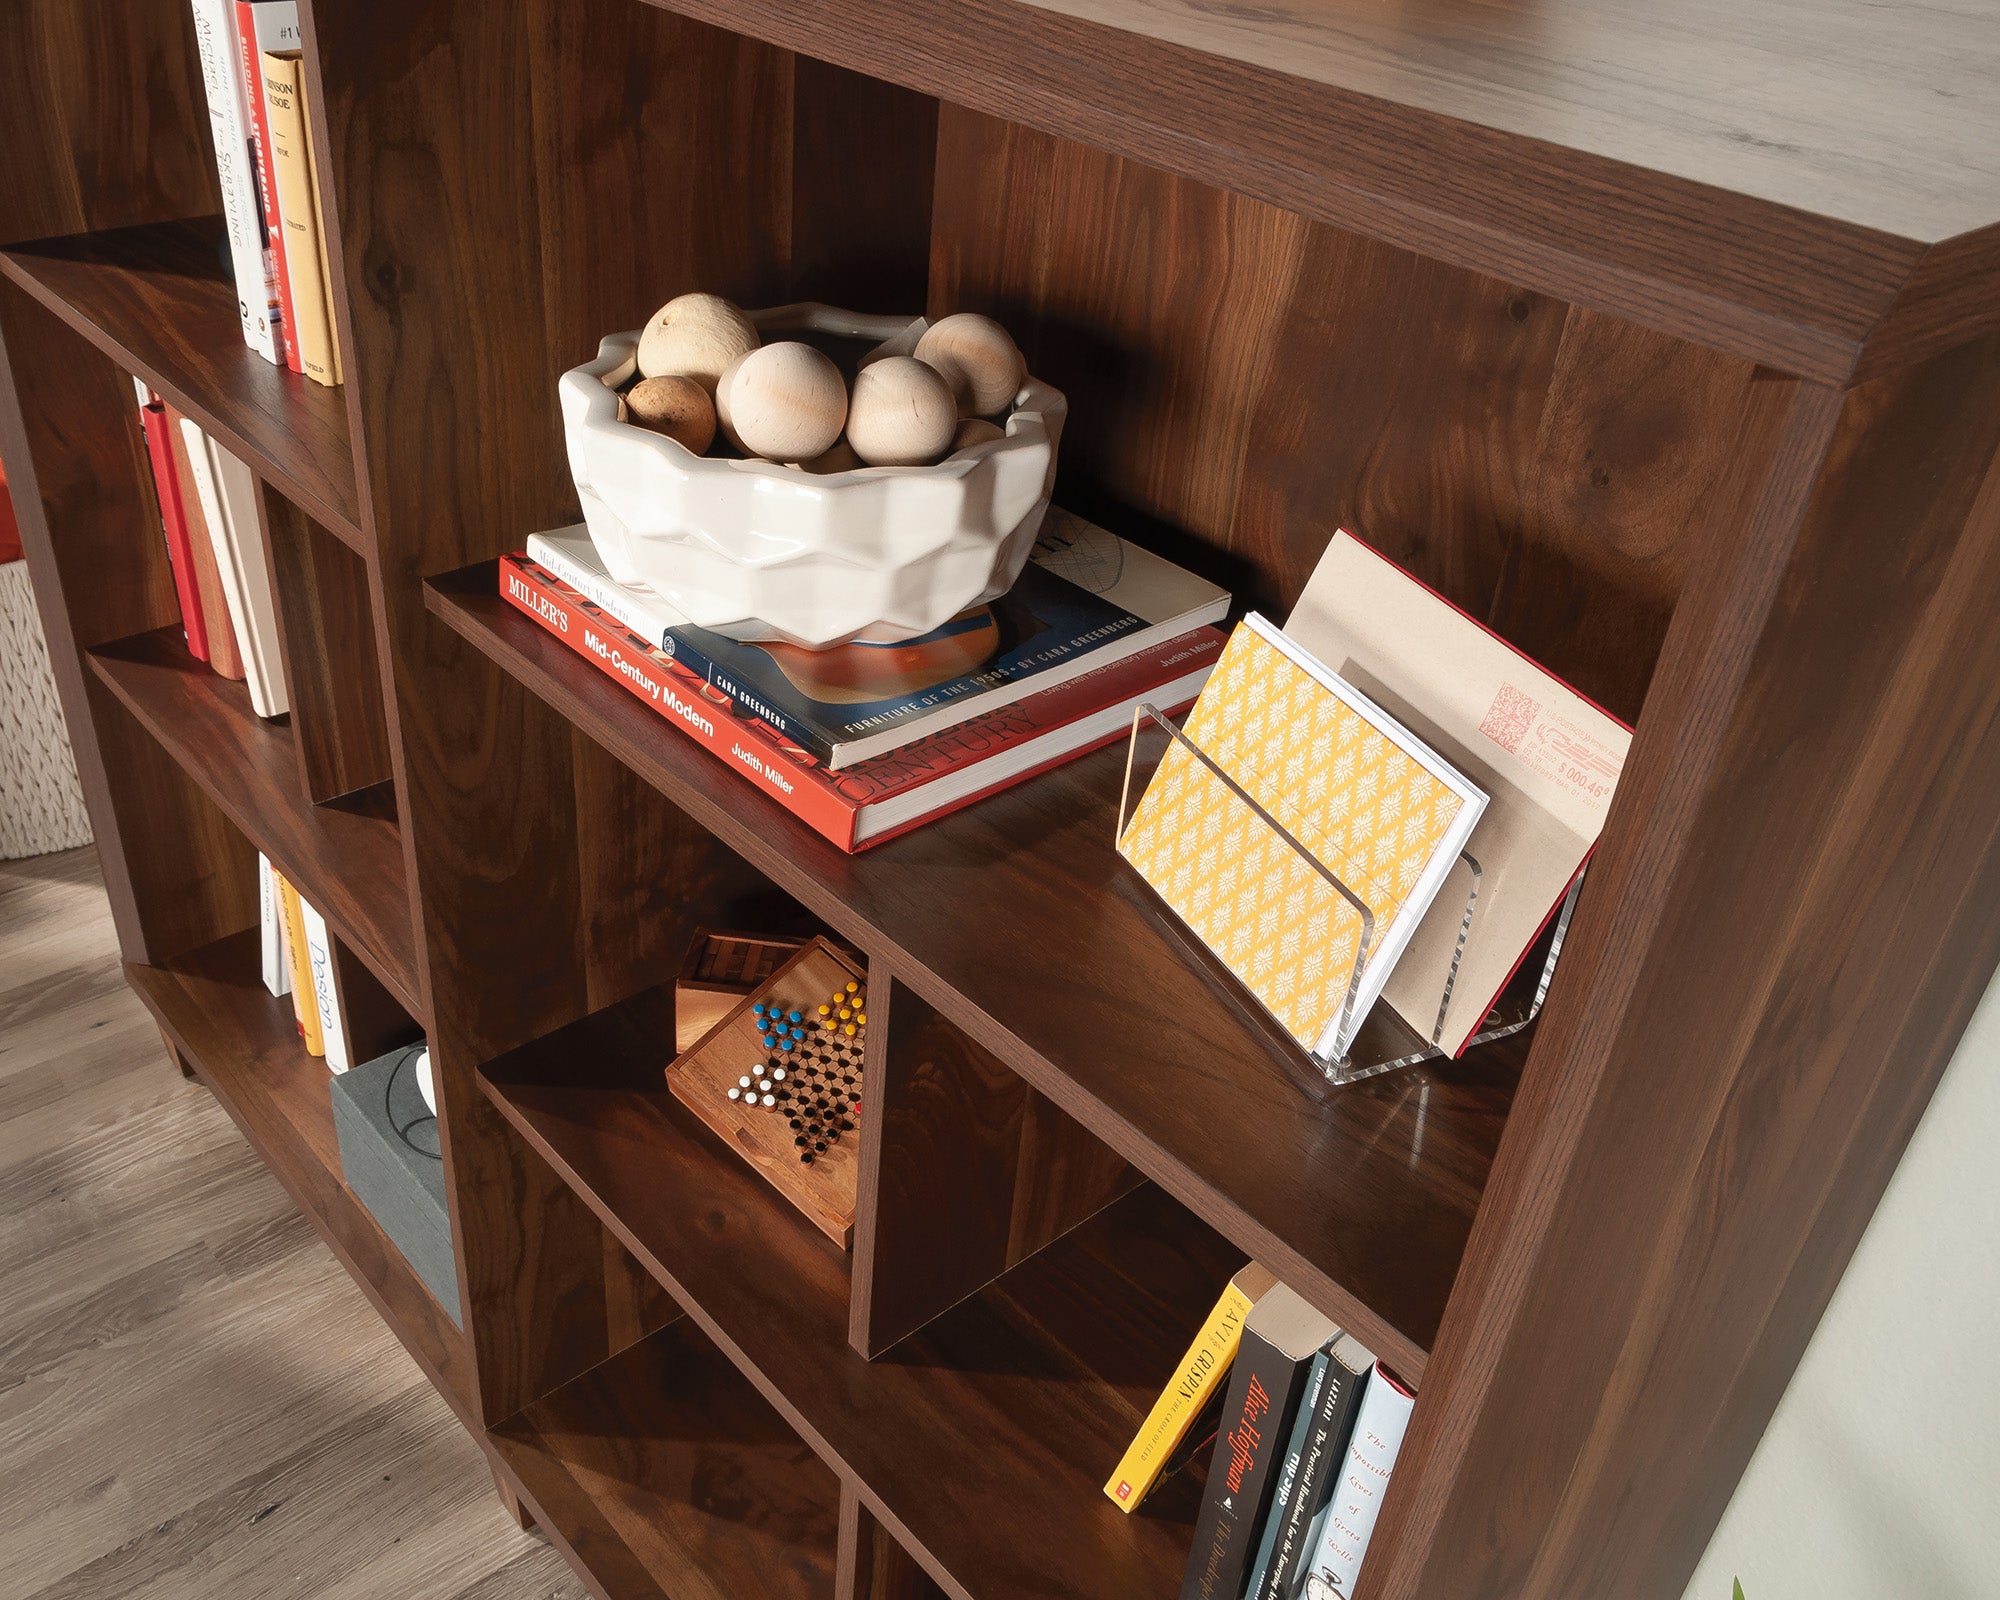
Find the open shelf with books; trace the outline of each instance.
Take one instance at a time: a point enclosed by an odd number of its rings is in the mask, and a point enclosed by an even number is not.
[[[224,274],[218,251],[222,221],[212,216],[20,243],[0,253],[0,271],[126,370],[135,373],[355,550],[365,552],[345,396],[266,361],[246,347],[240,334],[234,287]]]
[[[0,58],[3,103],[29,106],[0,201],[0,439],[131,980],[442,1384],[505,1483],[605,1597],[726,1591],[757,1554],[779,1594],[1171,1593],[1188,1555],[1198,1483],[1127,1518],[1101,1491],[1123,1445],[1246,1255],[1418,1386],[1356,1600],[1468,1593],[1679,1593],[2000,951],[1999,736],[1982,696],[2000,671],[1989,598],[2000,581],[2000,192],[1961,155],[2000,139],[1989,95],[1936,93],[1935,62],[1977,63],[1955,15],[1897,24],[1856,0],[1824,31],[1853,103],[1827,118],[1822,56],[1775,50],[1764,5],[1702,33],[1635,9],[1604,31],[1490,7],[1478,48],[1422,7],[1366,18],[1283,5],[1248,19],[1147,0],[956,7],[693,0],[291,0],[321,234],[338,389],[267,361],[215,246],[225,202],[204,79],[224,7],[75,0],[76,21]],[[1112,843],[1123,751],[1090,753],[848,855],[502,600],[496,562],[579,520],[555,380],[687,290],[761,308],[812,300],[871,313],[990,314],[1066,403],[1055,502],[1282,621],[1341,527],[1635,731],[1540,1019],[1526,1033],[1386,1078],[1333,1088],[1304,1068],[1184,946]],[[871,1027],[851,1252],[835,1247],[666,1091],[674,977],[699,930],[833,934],[867,963]],[[452,1338],[331,1177],[322,1068],[303,1066],[254,980],[255,844],[430,1035],[465,1333]],[[291,710],[274,722],[196,659],[149,469],[170,403],[252,472]],[[785,1489],[727,1528],[685,1519],[688,1471],[762,1459]],[[1716,89],[1750,53],[1777,87],[1754,107]]]
[[[326,1065],[308,1054],[295,1026],[290,1001],[267,994],[259,975],[258,931],[253,927],[158,966],[127,963],[126,976],[184,1060],[224,1105],[267,1166],[286,1188],[431,1379],[462,1416],[472,1416],[472,1375],[462,1333],[343,1180]]]

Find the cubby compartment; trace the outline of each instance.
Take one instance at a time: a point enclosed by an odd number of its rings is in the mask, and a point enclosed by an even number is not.
[[[660,1328],[533,1403],[487,1435],[541,1525],[591,1571],[601,1592],[626,1600],[731,1600],[751,1594],[770,1600],[834,1600],[841,1484],[756,1388],[685,1318]]]

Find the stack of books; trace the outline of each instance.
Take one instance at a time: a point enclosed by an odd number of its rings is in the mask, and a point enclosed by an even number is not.
[[[246,466],[136,378],[139,413],[188,652],[223,677],[245,682],[255,712],[270,719],[285,714],[289,706],[278,643],[275,601],[260,525],[255,477]]]
[[[348,1025],[348,1000],[342,992],[332,939],[324,918],[260,852],[259,882],[262,976],[266,990],[275,997],[290,997],[300,1036],[309,1055],[324,1059],[331,1073],[344,1074],[355,1065],[354,1032]]]
[[[274,362],[329,386],[341,382],[341,360],[330,302],[326,235],[314,173],[307,81],[303,68],[297,0],[191,0],[244,337],[250,347]]]
[[[1183,1581],[1180,1600],[1329,1600],[1351,1596],[1414,1404],[1413,1392],[1356,1341],[1254,1262],[1232,1279],[1104,1490],[1124,1511],[1134,1511],[1156,1484],[1213,1438],[1206,1492]]]
[[[816,652],[778,642],[745,643],[693,626],[655,593],[613,582],[582,527],[532,537],[525,552],[501,560],[502,597],[843,850],[858,851],[1124,735],[1142,700],[1172,712],[1193,703],[1220,655],[1228,592],[1071,514],[1051,507],[1033,558],[1012,591],[921,638],[890,645],[858,643]]]

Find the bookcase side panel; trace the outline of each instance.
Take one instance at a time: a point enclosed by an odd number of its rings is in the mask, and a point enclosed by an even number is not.
[[[1991,626],[2000,573],[2000,340],[1989,338],[1845,393],[1761,379],[1756,407],[1775,446],[1690,578],[1599,864],[1603,895],[1586,894],[1559,979],[1494,1169],[1406,1451],[1417,1469],[1392,1485],[1379,1538],[1393,1554],[1364,1578],[1363,1597],[1680,1593],[2000,955],[2000,859],[1991,801],[2000,779],[2000,639]]]

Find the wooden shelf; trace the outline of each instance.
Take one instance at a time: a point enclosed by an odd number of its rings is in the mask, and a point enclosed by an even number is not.
[[[224,277],[216,249],[223,225],[218,218],[141,226],[39,241],[0,251],[0,269],[122,366],[139,376],[317,521],[365,556],[344,391],[320,385],[265,360],[243,342],[234,285]]]
[[[832,1600],[840,1482],[715,1348],[683,1321],[660,1330],[556,1390],[487,1436],[545,1529],[612,1600]]]
[[[206,946],[163,967],[126,962],[126,977],[185,1059],[230,1114],[260,1158],[280,1181],[436,1386],[471,1426],[471,1373],[463,1334],[343,1180],[326,1065],[307,1053],[299,1037],[290,1001],[269,995],[260,982],[260,933],[254,928]]]
[[[1809,377],[1838,380],[1856,372],[1865,348],[1882,365],[1936,346],[1935,296],[1965,310],[1993,299],[2000,245],[1970,238],[2000,220],[2000,178],[1973,154],[2000,141],[1990,19],[1971,11],[1913,13],[1888,34],[1869,0],[1839,0],[1812,13],[1810,50],[1796,28],[1755,6],[1453,4],[1387,8],[1360,0],[1283,0],[1250,13],[1200,0],[1020,0],[941,8],[929,0],[655,0],[666,9],[1076,141]],[[1967,246],[1926,260],[1929,247],[1953,239]]]
[[[460,633],[823,920],[862,949],[1102,1139],[1416,1379],[1427,1361],[1518,1077],[1524,1037],[1481,1048],[1462,1061],[1331,1092],[1274,1046],[1235,998],[1197,975],[1160,912],[1109,849],[1123,750],[1101,751],[858,856],[845,856],[745,784],[498,597],[492,562],[432,581],[429,604]]]
[[[392,787],[384,783],[319,805],[304,799],[290,724],[256,716],[243,684],[222,678],[188,654],[178,627],[170,626],[100,647],[85,656],[92,671],[228,815],[233,823],[288,877],[412,1017],[423,1021],[401,839]]]
[[[662,987],[593,1015],[487,1067],[479,1082],[492,1101],[806,1439],[860,1490],[878,1517],[959,1596],[1171,1594],[1184,1564],[1195,1507],[1191,1493],[1168,1494],[1142,1516],[1126,1517],[1102,1495],[1102,1485],[1241,1253],[1153,1187],[1145,1185],[872,1363],[848,1344],[850,1261],[665,1089],[662,1071],[670,1055],[672,995]],[[960,1492],[974,1486],[1007,1516],[965,1516]]]

